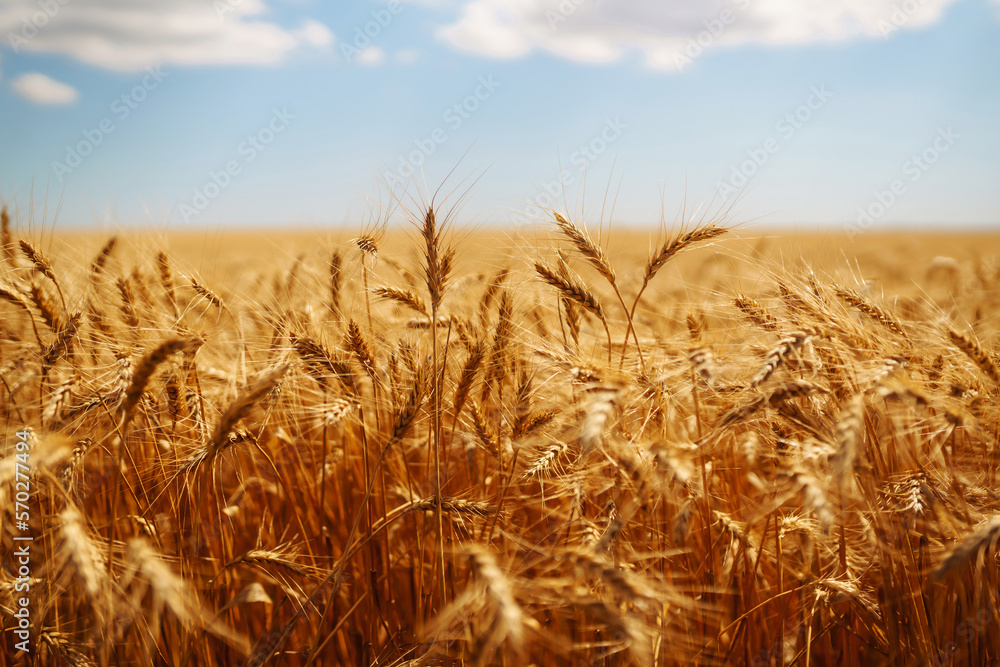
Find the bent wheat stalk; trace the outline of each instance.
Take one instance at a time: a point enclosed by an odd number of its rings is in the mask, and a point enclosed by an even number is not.
[[[625,337],[620,365],[624,362],[625,348],[630,331],[634,336],[633,325],[635,311],[644,292],[659,270],[681,251],[690,246],[719,236],[727,232],[728,230],[713,223],[682,234],[672,241],[665,242],[658,252],[648,258],[643,277],[643,282],[633,302],[631,309],[626,310],[628,317],[628,327]],[[636,343],[638,348],[638,339]]]
[[[632,320],[634,308],[631,312],[626,305],[617,284],[615,271],[602,247],[593,241],[584,230],[557,212],[553,212],[557,226],[582,256],[607,280],[619,301],[628,322],[624,341],[620,366],[623,365],[627,350],[628,334],[632,333],[641,367],[645,366],[641,347],[634,329]],[[609,342],[609,355],[611,346]]]
[[[563,276],[555,269],[541,262],[536,262],[534,266],[536,271],[541,279],[560,292],[564,298],[576,303],[592,314],[600,320],[605,330],[607,339],[609,364],[611,360],[612,346],[610,332],[604,310],[594,294],[587,289],[581,282],[571,275]]]

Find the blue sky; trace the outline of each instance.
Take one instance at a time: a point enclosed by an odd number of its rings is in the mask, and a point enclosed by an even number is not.
[[[9,0],[0,11],[0,197],[26,214],[33,195],[37,221],[45,203],[63,226],[154,225],[167,229],[247,225],[303,226],[358,225],[390,190],[418,195],[446,179],[453,203],[467,190],[460,219],[480,225],[524,225],[549,204],[596,220],[609,187],[618,225],[674,221],[682,204],[712,208],[735,198],[734,219],[770,226],[888,229],[903,226],[998,227],[1000,210],[1000,4],[994,0],[738,0],[653,2],[581,0],[502,0],[320,3],[308,0],[179,0],[169,3],[110,0]]]

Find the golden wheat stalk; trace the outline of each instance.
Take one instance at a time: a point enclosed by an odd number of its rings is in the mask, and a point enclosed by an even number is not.
[[[952,343],[960,350],[984,373],[995,383],[1000,385],[1000,367],[995,359],[986,352],[973,338],[955,330],[949,330],[948,334]]]
[[[837,449],[833,459],[833,475],[835,483],[843,495],[849,477],[853,472],[853,467],[864,432],[864,394],[858,394],[852,398],[844,409],[836,426],[835,435]]]
[[[484,548],[472,548],[467,555],[473,569],[482,581],[490,601],[496,607],[497,621],[493,626],[483,648],[483,652],[488,654],[505,639],[509,639],[514,649],[520,651],[525,635],[524,620],[525,614],[515,600],[508,579],[498,565],[494,554]]]
[[[60,319],[61,311],[57,310],[57,306],[53,303],[48,294],[39,282],[33,281],[30,288],[30,298],[48,328],[54,332],[58,331],[61,327]]]
[[[7,206],[4,204],[0,210],[0,244],[5,258],[8,263],[14,264],[15,260],[12,231],[11,230],[10,217]]]
[[[229,628],[204,608],[196,593],[187,581],[173,571],[162,558],[143,538],[129,540],[126,550],[126,559],[130,569],[125,577],[126,583],[131,584],[140,578],[143,585],[151,588],[153,592],[153,606],[158,609],[166,607],[184,626],[197,626],[216,636],[244,655],[250,654],[250,645],[247,639]]]
[[[429,316],[426,304],[423,301],[417,294],[410,290],[393,288],[394,287],[378,287],[373,290],[374,296],[395,302],[425,316]]]
[[[752,323],[766,331],[771,332],[776,332],[778,327],[778,322],[763,306],[754,300],[742,294],[736,296],[734,302],[736,306]]]
[[[331,256],[329,267],[330,273],[330,308],[332,312],[337,313],[340,311],[340,307],[342,283],[342,255],[335,250]]]
[[[364,335],[355,319],[351,318],[348,323],[347,338],[347,346],[350,351],[354,353],[356,359],[376,387],[379,383],[376,366],[377,365],[374,352],[369,341]]]
[[[42,343],[36,324],[34,316],[24,297],[23,297],[11,286],[0,284],[0,299],[12,304],[25,311],[28,315],[28,319],[31,325],[38,343],[40,347]]]
[[[42,254],[34,245],[25,240],[19,240],[20,246],[24,254],[32,263],[34,269],[50,279],[55,286],[64,310],[66,307],[66,303],[60,283],[57,279],[49,259]]]
[[[59,516],[61,537],[63,547],[79,583],[86,596],[92,603],[100,605],[110,586],[103,565],[104,561],[89,532],[84,515],[75,506],[69,505]]]
[[[301,336],[290,332],[289,337],[295,350],[308,367],[312,377],[325,388],[327,376],[332,376],[354,397],[360,397],[360,391],[354,373],[349,364],[337,358],[318,341],[307,336]]]
[[[711,223],[681,234],[672,240],[665,242],[657,252],[648,257],[644,272],[642,284],[635,297],[631,308],[626,311],[628,315],[628,328],[625,335],[626,342],[630,332],[634,334],[634,315],[643,293],[657,273],[674,257],[687,248],[698,243],[706,241],[726,233],[727,229]],[[624,360],[624,348],[622,357]]]
[[[72,354],[73,345],[77,335],[82,318],[82,313],[76,313],[67,320],[66,324],[60,328],[50,346],[43,352],[42,357],[43,376],[46,375],[48,369],[54,366],[59,360]]]
[[[108,239],[95,258],[92,263],[91,268],[92,279],[96,282],[103,272],[111,254],[117,246],[118,238],[113,235]]]
[[[1000,540],[1000,515],[995,515],[987,521],[968,534],[952,551],[948,557],[934,570],[933,577],[938,582],[968,563],[981,552],[991,553],[995,551]]]
[[[604,310],[596,296],[591,292],[579,281],[571,277],[565,277],[559,274],[556,270],[540,261],[534,263],[534,268],[542,280],[559,291],[562,297],[579,305],[599,319],[604,327],[607,338],[609,362],[611,355],[611,343],[610,332]]]
[[[178,310],[176,292],[176,287],[169,259],[165,252],[159,251],[156,257],[156,261],[162,287],[168,303],[175,317],[179,314]]]
[[[212,436],[203,452],[199,455],[200,461],[210,463],[229,443],[229,437],[238,422],[246,416],[250,409],[275,390],[278,384],[288,370],[288,364],[279,364],[278,366],[266,372],[250,387],[242,392],[228,407],[222,414],[219,419]]]
[[[454,421],[457,422],[467,400],[480,367],[485,357],[485,346],[477,341],[471,348],[459,378],[456,388],[453,403]]]
[[[205,285],[195,276],[189,276],[188,280],[191,287],[197,294],[207,300],[210,304],[215,306],[221,311],[230,312],[227,306],[221,297],[215,292],[210,289]]]
[[[118,289],[122,300],[121,309],[123,319],[126,326],[133,330],[139,328],[139,319],[134,305],[135,299],[129,282],[121,277],[116,280],[116,286]]]
[[[855,308],[880,324],[887,329],[905,338],[907,337],[901,325],[889,312],[873,303],[853,290],[838,287],[836,290],[837,295]]]
[[[616,275],[614,269],[602,247],[591,239],[586,230],[571,221],[557,212],[553,212],[557,228],[562,232],[576,249],[591,265],[597,272],[607,280],[617,298],[628,321],[628,326],[623,344],[622,356],[620,365],[624,364],[629,333],[632,333],[641,367],[645,365],[640,343],[632,325],[634,309],[630,310],[625,303],[616,281]],[[609,355],[611,346],[609,343]]]
[[[173,354],[189,349],[200,343],[199,339],[189,338],[173,338],[162,342],[153,350],[144,356],[134,371],[131,381],[125,392],[125,398],[122,410],[125,416],[125,422],[127,422],[151,378],[159,366],[163,364]]]
[[[781,340],[778,345],[769,352],[763,365],[751,379],[751,385],[755,387],[759,386],[768,380],[778,368],[782,366],[790,356],[798,353],[812,338],[811,334],[804,332],[796,332],[786,338]]]

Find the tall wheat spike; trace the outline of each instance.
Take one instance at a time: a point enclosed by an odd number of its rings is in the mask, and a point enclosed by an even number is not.
[[[579,305],[599,319],[606,331],[608,348],[608,356],[611,357],[611,343],[610,332],[604,310],[597,297],[584,286],[581,281],[560,275],[557,270],[541,262],[536,262],[534,266],[537,273],[542,280],[558,290],[563,297]]]
[[[622,365],[624,361],[627,348],[628,334],[632,332],[641,366],[645,365],[640,344],[632,326],[632,321],[634,309],[629,310],[618,287],[615,271],[602,247],[591,239],[586,230],[578,226],[557,212],[554,212],[556,226],[563,233],[576,249],[594,268],[601,275],[607,280],[616,296],[629,323],[622,351]]]
[[[948,334],[952,343],[959,349],[996,384],[1000,385],[1000,366],[994,358],[986,353],[978,343],[972,338],[960,332],[953,330],[949,330]]]

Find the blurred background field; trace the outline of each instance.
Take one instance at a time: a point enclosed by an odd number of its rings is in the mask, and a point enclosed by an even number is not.
[[[893,299],[930,299],[946,308],[951,296],[959,296],[978,272],[992,271],[1000,256],[1000,233],[963,231],[866,233],[852,239],[842,232],[796,232],[739,228],[695,256],[678,256],[663,273],[674,279],[653,282],[651,292],[668,291],[681,301],[674,306],[683,306],[714,296],[726,302],[734,288],[751,291],[777,267],[793,270],[808,269],[842,279],[861,281],[877,295],[883,291]],[[125,232],[120,235],[122,249],[139,257],[153,270],[151,250],[167,250],[182,269],[194,271],[221,289],[229,289],[251,299],[253,279],[260,274],[289,268],[301,257],[310,267],[315,289],[322,289],[330,253],[339,249],[345,253],[345,279],[361,279],[357,250],[351,241],[361,235],[361,228],[244,230],[225,228],[184,232]],[[459,230],[455,235],[460,273],[485,277],[505,266],[530,271],[531,248],[551,245],[557,235],[541,223],[536,228]],[[657,235],[656,230],[613,227],[603,238],[609,255],[625,277],[639,278]],[[109,233],[62,231],[43,235],[54,256],[62,258],[82,272],[109,237]],[[380,242],[380,255],[390,261],[371,264],[373,275],[395,279],[393,263],[418,261],[417,229],[392,228]],[[1000,317],[985,311],[981,318]]]

